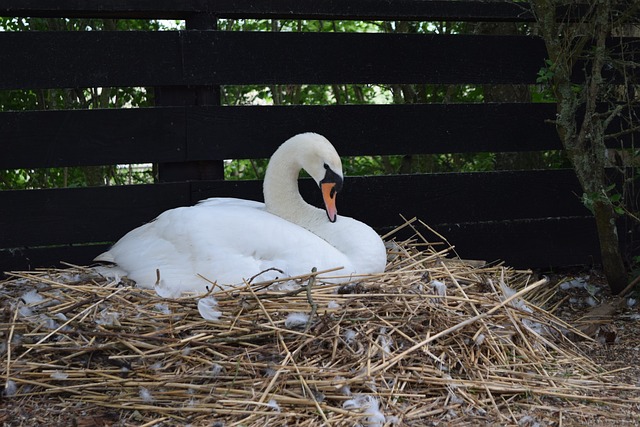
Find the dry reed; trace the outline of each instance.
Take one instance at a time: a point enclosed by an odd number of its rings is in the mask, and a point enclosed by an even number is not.
[[[617,397],[617,390],[636,390],[633,386],[613,383],[611,374],[601,370],[565,337],[570,327],[537,305],[550,299],[545,280],[534,280],[531,272],[453,259],[447,245],[431,244],[417,232],[412,239],[389,244],[389,266],[384,274],[362,278],[346,286],[314,283],[313,275],[300,280],[301,290],[291,293],[272,291],[260,284],[215,294],[222,317],[217,321],[202,320],[194,296],[166,301],[152,292],[105,279],[88,268],[9,273],[12,278],[0,283],[0,296],[4,312],[0,326],[2,367],[0,371],[11,401],[49,395],[51,405],[83,404],[117,409],[125,419],[136,411],[151,425],[165,422],[209,425],[216,420],[226,426],[329,425],[333,426],[382,425],[373,405],[354,406],[346,402],[364,396],[374,396],[388,425],[424,425],[431,421],[479,424],[490,421],[517,424],[537,408],[541,417],[561,419],[575,414],[612,417],[611,408],[624,408],[639,402]],[[285,323],[291,312],[309,314],[309,322],[294,327]],[[409,220],[403,227],[414,227]]]

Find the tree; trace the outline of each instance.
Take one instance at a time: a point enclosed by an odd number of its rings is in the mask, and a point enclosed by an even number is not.
[[[617,213],[609,191],[610,186],[605,173],[608,128],[614,119],[618,119],[626,112],[631,114],[635,93],[630,81],[633,68],[640,64],[634,63],[629,54],[631,47],[618,37],[615,51],[606,44],[610,37],[638,18],[639,2],[617,2],[606,0],[573,1],[553,0],[529,0],[541,34],[545,42],[549,58],[547,70],[542,75],[551,83],[557,104],[556,129],[575,171],[584,193],[583,199],[595,216],[601,250],[603,268],[613,294],[621,292],[627,286],[627,274],[620,249],[616,221]],[[638,130],[638,122],[629,121],[623,124],[622,134]],[[581,80],[574,77],[577,70],[581,73]]]

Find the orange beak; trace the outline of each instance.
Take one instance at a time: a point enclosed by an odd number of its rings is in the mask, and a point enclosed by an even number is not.
[[[332,182],[325,182],[320,185],[327,215],[330,221],[331,222],[335,222],[337,218],[336,197],[337,193],[336,188],[336,183]]]

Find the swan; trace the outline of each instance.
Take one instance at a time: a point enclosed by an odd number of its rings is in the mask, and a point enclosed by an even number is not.
[[[386,251],[382,239],[371,227],[353,218],[337,215],[336,196],[343,184],[343,175],[340,157],[331,143],[324,137],[315,133],[301,133],[287,140],[274,152],[268,164],[263,184],[264,203],[236,198],[209,198],[189,207],[181,207],[165,211],[154,220],[127,233],[107,251],[98,256],[93,260],[114,264],[120,275],[125,275],[140,287],[156,289],[161,296],[175,297],[187,292],[201,294],[215,282],[220,290],[239,285],[252,278],[256,282],[308,274],[314,267],[321,271],[341,267],[332,278],[320,276],[319,280],[334,283],[346,282],[354,275],[368,275],[383,272],[386,265]],[[318,183],[326,209],[320,209],[307,203],[299,193],[297,181],[302,168]]]

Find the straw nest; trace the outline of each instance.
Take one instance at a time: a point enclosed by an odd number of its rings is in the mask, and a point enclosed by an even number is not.
[[[465,262],[452,256],[448,245],[428,243],[418,232],[410,240],[390,243],[388,271],[344,286],[316,284],[314,275],[300,279],[299,290],[279,291],[252,282],[231,292],[216,293],[218,320],[204,320],[198,309],[199,298],[160,299],[153,290],[142,290],[123,282],[105,279],[89,268],[10,273],[10,279],[0,283],[3,316],[0,326],[4,404],[14,406],[38,398],[59,409],[72,405],[117,411],[121,424],[164,425],[274,426],[285,425],[316,426],[392,425],[413,426],[446,423],[544,424],[588,416],[610,415],[629,403],[615,394],[633,387],[612,383],[611,373],[603,372],[566,338],[571,327],[541,308],[552,293],[544,280],[534,280],[531,272]]]

